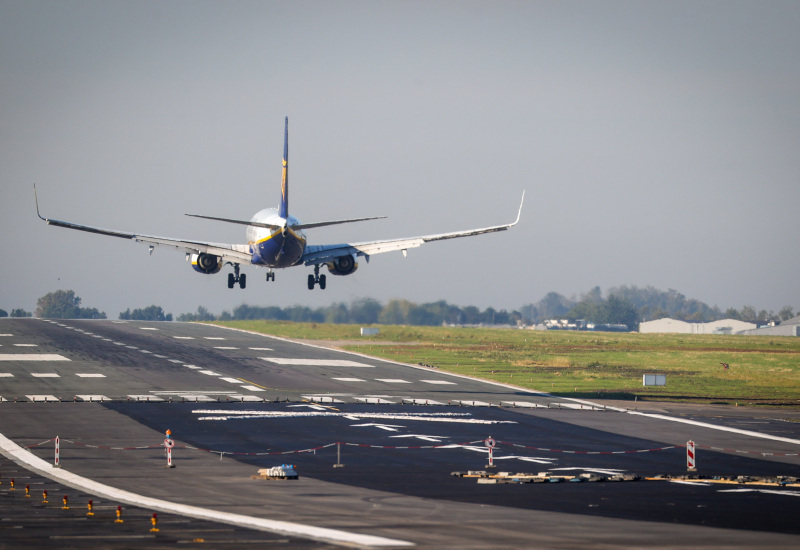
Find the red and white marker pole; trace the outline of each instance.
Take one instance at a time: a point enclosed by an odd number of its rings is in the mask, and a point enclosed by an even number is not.
[[[493,450],[496,444],[495,440],[491,436],[485,440],[485,445],[488,449],[489,463],[487,467],[490,468],[494,468],[493,459]]]
[[[175,467],[172,461],[172,449],[174,445],[174,441],[170,438],[170,432],[168,429],[166,439],[164,440],[164,444],[166,452],[167,458],[167,468],[173,468]]]
[[[696,462],[695,443],[691,440],[687,442],[686,446],[687,458],[687,471],[696,471]]]
[[[55,450],[54,467],[59,468],[60,468],[60,440],[59,436],[56,436],[55,441]]]

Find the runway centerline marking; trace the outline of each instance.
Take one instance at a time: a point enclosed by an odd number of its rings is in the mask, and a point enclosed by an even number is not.
[[[106,375],[99,373],[76,373],[76,376],[83,378],[104,378],[107,376]]]
[[[38,378],[59,378],[60,376],[59,374],[55,373],[31,373],[31,376]]]

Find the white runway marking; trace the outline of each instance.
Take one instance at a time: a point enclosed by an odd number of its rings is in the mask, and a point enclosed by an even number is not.
[[[404,403],[411,403],[417,405],[444,405],[444,403],[435,400],[427,399],[414,398],[410,399],[406,398],[402,398]]]
[[[527,408],[550,408],[546,405],[543,405],[531,402],[521,401],[502,401],[501,403],[514,407]]]
[[[165,359],[167,358],[167,356],[158,354],[153,354],[153,356],[158,358]]]
[[[135,346],[127,345],[124,346],[129,349],[138,350],[139,348]]]
[[[14,346],[19,347],[38,347],[38,344],[24,343],[16,343],[18,344],[13,344]]]
[[[76,373],[76,376],[83,378],[104,378],[107,376],[106,375],[98,373]]]
[[[156,402],[165,401],[161,398],[149,395],[128,395],[127,397],[135,401],[147,401]]]
[[[244,389],[254,392],[261,392],[266,391],[265,389],[257,387],[258,386],[248,385],[243,385],[245,386],[240,386]]]
[[[183,364],[184,362],[184,361],[176,359],[168,359],[168,361],[177,364]]]
[[[262,347],[251,347],[248,349],[252,350],[259,351],[272,351],[272,348]]]
[[[309,396],[305,395],[301,397],[308,400],[312,402],[327,403],[344,403],[344,401],[328,396]]]
[[[77,398],[83,400],[81,401],[90,402],[111,401],[110,398],[104,395],[76,395]]]
[[[138,327],[142,330],[158,331],[157,330],[159,329],[152,327]]]
[[[0,334],[0,337],[13,337],[13,334],[5,333],[4,334]]]
[[[238,394],[229,394],[229,397],[233,400],[237,401],[250,402],[261,402],[264,400],[257,396]]]
[[[411,382],[401,379],[376,379],[376,381],[387,383],[408,384],[412,383]]]
[[[355,401],[363,402],[369,404],[397,404],[393,401],[387,400],[382,398],[372,397],[354,397]]]
[[[59,374],[55,373],[31,373],[31,376],[38,378],[59,378],[60,376]]]
[[[197,370],[203,368],[198,366],[189,364],[187,364],[183,365],[187,368]]]
[[[195,337],[187,336],[173,336],[173,338],[178,339],[189,340],[193,340],[194,338]]]
[[[456,383],[454,382],[439,380],[421,380],[421,382],[428,383],[428,384],[445,385],[456,385]]]
[[[139,351],[142,353],[149,354],[151,354],[154,353],[148,350],[140,349]]]
[[[264,420],[316,417],[344,418],[357,421],[366,419],[375,420],[384,420],[410,422],[415,421],[489,425],[502,424],[517,424],[513,421],[498,421],[473,418],[470,413],[354,413],[306,411],[302,412],[276,411],[254,411],[232,410],[227,411],[198,409],[191,412],[198,416],[198,420],[260,419]],[[485,452],[485,447],[474,447]],[[250,396],[260,401],[262,400],[254,396]]]
[[[225,340],[225,338],[223,337],[204,337],[204,339],[209,340]]]
[[[308,366],[342,367],[371,368],[375,366],[348,360],[326,359],[309,359],[287,358],[259,357],[263,360],[281,365]]]
[[[58,398],[52,395],[25,395],[31,402],[59,402]]]
[[[370,535],[365,535],[327,528],[322,528],[290,522],[266,519],[219,511],[152,498],[121,490],[72,473],[64,469],[54,469],[50,463],[34,455],[0,434],[0,448],[6,453],[34,470],[50,478],[112,501],[117,501],[134,506],[192,517],[203,520],[218,521],[255,529],[337,543],[355,547],[385,547],[414,546],[412,543]]]
[[[642,416],[675,422],[688,424],[710,429],[740,434],[753,437],[768,439],[796,444],[800,444],[800,440],[745,430],[720,425],[716,425],[682,418],[678,418],[659,414],[647,413],[632,411],[625,411],[629,414]]]
[[[333,380],[335,380],[345,382],[364,382],[367,381],[362,379],[356,378],[333,378]]]
[[[0,354],[0,361],[69,361],[71,360],[59,354]]]
[[[234,384],[239,384],[243,381],[239,379],[231,377],[223,377],[219,379]]]
[[[229,346],[214,346],[213,349],[224,350],[236,350],[240,348]]]
[[[0,378],[6,378],[13,377],[15,376],[11,373],[0,373]]]
[[[800,497],[800,491],[777,490],[763,489],[729,489],[727,490],[723,490],[717,491],[723,493],[732,493],[753,492],[757,492],[767,494],[773,494],[785,496],[789,496]]]
[[[213,376],[223,376],[220,374],[210,370],[199,370],[198,372],[206,375]]]

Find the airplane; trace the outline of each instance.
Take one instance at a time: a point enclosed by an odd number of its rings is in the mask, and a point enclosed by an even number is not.
[[[34,184],[37,217],[51,225],[130,240],[148,245],[151,255],[155,246],[171,247],[185,252],[187,260],[197,272],[209,275],[219,273],[225,264],[233,266],[233,273],[228,273],[228,289],[238,284],[242,290],[246,285],[246,274],[240,272],[241,264],[267,268],[266,281],[275,281],[275,270],[302,265],[314,267],[314,273],[308,275],[308,289],[312,290],[318,285],[320,289],[326,289],[326,275],[319,273],[321,266],[326,266],[332,275],[345,276],[354,273],[358,267],[357,259],[362,256],[368,263],[372,255],[399,250],[406,256],[408,249],[418,247],[427,242],[472,236],[506,230],[518,223],[524,200],[524,190],[516,220],[511,223],[484,228],[407,238],[324,245],[308,245],[304,230],[321,227],[384,218],[374,217],[304,223],[289,213],[288,158],[288,118],[286,116],[280,203],[278,209],[268,208],[257,212],[249,221],[193,214],[187,216],[246,226],[247,244],[223,244],[161,237],[106,229],[42,217]]]

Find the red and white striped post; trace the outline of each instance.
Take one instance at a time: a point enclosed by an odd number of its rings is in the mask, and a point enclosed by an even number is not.
[[[687,471],[696,471],[696,462],[695,443],[691,440],[687,442],[686,446],[687,460]]]
[[[167,458],[167,468],[173,468],[175,467],[172,461],[172,449],[174,445],[174,441],[169,437],[169,431],[166,440],[165,438],[164,444],[166,452]]]
[[[55,450],[54,467],[56,468],[60,468],[60,440],[59,436],[56,436],[55,441]]]
[[[486,467],[492,469],[495,468],[493,462],[493,450],[496,444],[495,440],[491,436],[486,439],[484,443],[488,450],[488,455],[489,463]]]

